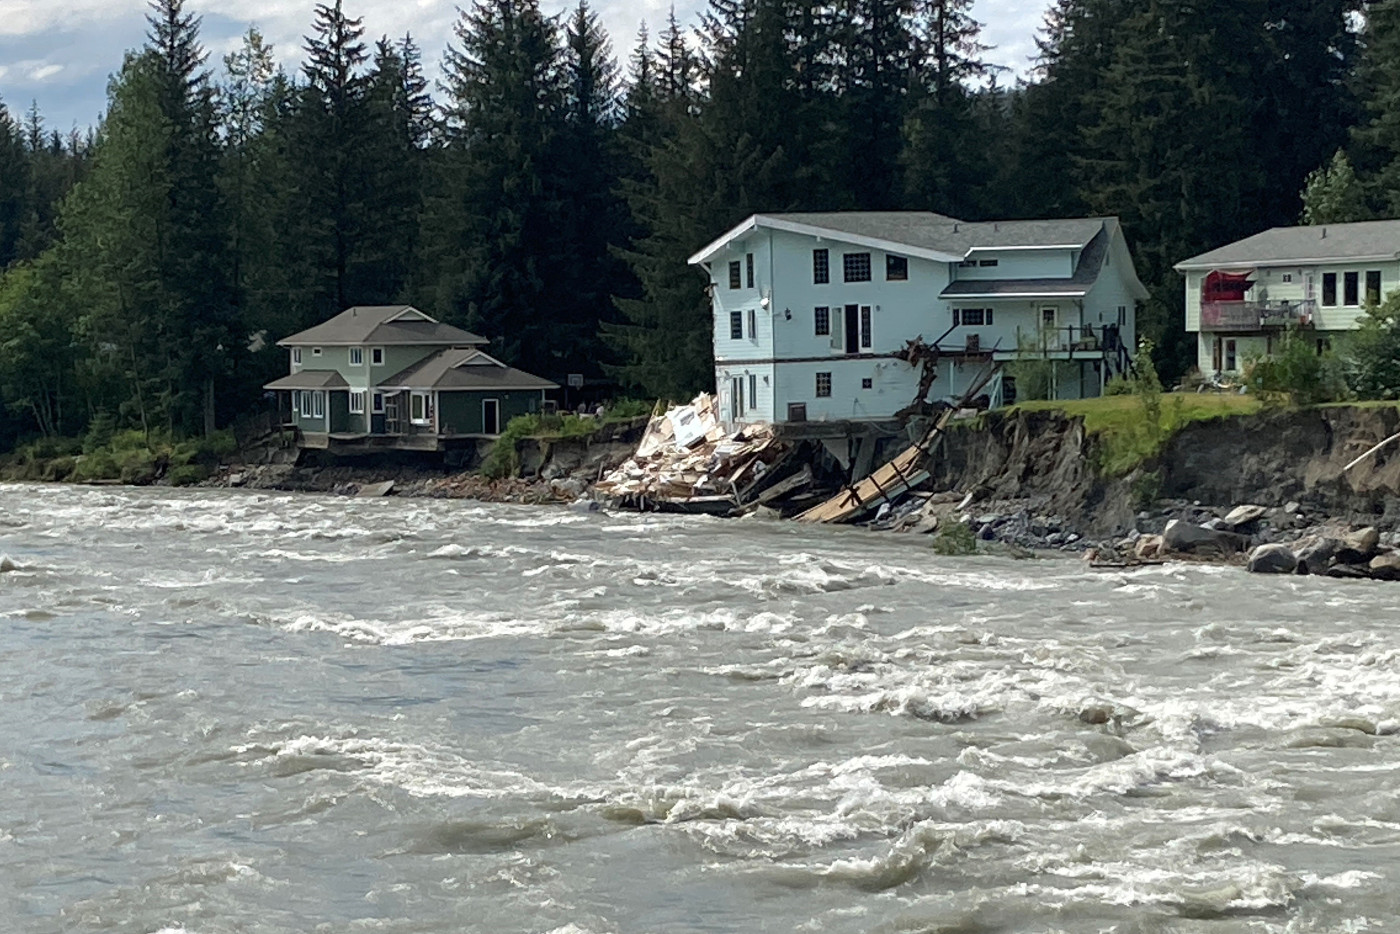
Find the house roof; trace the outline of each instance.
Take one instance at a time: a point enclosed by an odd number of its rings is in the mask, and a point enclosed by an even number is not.
[[[1109,228],[1105,223],[1080,252],[1076,267],[1069,278],[980,279],[954,280],[939,295],[943,298],[971,298],[1004,299],[1054,297],[1084,297],[1097,281],[1111,246]]]
[[[487,339],[439,321],[408,305],[389,306],[358,306],[350,308],[322,323],[278,341],[278,346],[322,345],[326,346],[349,345],[485,345]]]
[[[348,388],[348,382],[335,370],[304,370],[281,378],[264,385],[263,389],[274,390],[337,389]]]
[[[1116,218],[1099,217],[1064,219],[969,222],[930,212],[835,212],[754,214],[689,258],[691,265],[710,261],[732,240],[758,228],[778,229],[815,236],[826,236],[858,245],[947,262],[958,261],[983,250],[1082,249],[1108,224],[1117,225]]]
[[[475,348],[451,348],[444,349],[392,376],[378,382],[381,387],[419,390],[434,389],[441,391],[506,390],[523,390],[534,391],[558,388],[557,384],[504,364]]]
[[[1339,224],[1273,228],[1177,263],[1174,268],[1179,271],[1250,267],[1260,265],[1301,264],[1334,262],[1392,260],[1400,256],[1400,219]]]

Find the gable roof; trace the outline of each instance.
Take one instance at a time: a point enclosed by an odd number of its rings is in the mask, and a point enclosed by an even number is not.
[[[557,384],[521,370],[510,367],[475,348],[449,348],[442,350],[388,378],[378,381],[379,387],[417,390],[434,389],[442,391],[542,390],[558,388]]]
[[[1272,228],[1177,263],[1174,268],[1179,271],[1264,265],[1390,260],[1400,258],[1400,219],[1339,224]]]
[[[325,389],[339,389],[348,388],[348,382],[336,370],[304,370],[280,378],[264,385],[263,389],[272,390]]]
[[[1083,297],[1092,289],[1099,276],[1112,245],[1112,235],[1109,223],[1103,223],[1098,232],[1081,251],[1075,268],[1070,278],[979,279],[953,280],[940,294],[940,298],[998,298]],[[1136,297],[1146,298],[1145,290]]]
[[[439,321],[408,305],[388,306],[358,306],[350,308],[322,323],[278,341],[278,346],[321,345],[326,346],[349,345],[419,345],[428,344],[457,345],[485,345],[487,339]]]
[[[1063,219],[968,222],[936,213],[891,211],[887,212],[832,212],[755,214],[688,258],[691,264],[707,263],[730,242],[760,227],[834,239],[872,248],[946,262],[960,261],[971,254],[986,250],[1083,249],[1108,224],[1117,225],[1116,218],[1102,217]]]

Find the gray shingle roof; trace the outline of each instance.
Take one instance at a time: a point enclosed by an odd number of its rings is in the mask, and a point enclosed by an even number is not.
[[[1082,250],[1074,272],[1070,278],[996,279],[979,279],[957,280],[949,284],[939,295],[944,298],[971,297],[1028,297],[1051,296],[1077,297],[1085,295],[1098,279],[1110,245],[1110,236],[1107,226],[1101,226],[1099,231]]]
[[[440,323],[409,305],[391,306],[359,306],[353,307],[318,325],[278,341],[278,346],[319,345],[416,345],[427,344],[450,345],[485,345],[487,339],[453,326]],[[390,320],[401,315],[401,320]]]
[[[558,388],[557,384],[515,368],[507,367],[480,351],[472,348],[453,348],[443,350],[388,378],[379,381],[379,385],[386,387],[404,387],[417,390],[436,389],[441,391],[504,390],[541,390]]]
[[[1179,270],[1276,264],[1394,258],[1400,255],[1400,219],[1327,225],[1273,228],[1180,262],[1174,267]]]
[[[348,388],[348,382],[335,370],[304,370],[278,379],[264,385],[263,389],[274,390],[325,389]]]
[[[961,256],[975,249],[1059,246],[1083,247],[1103,229],[1108,218],[1097,217],[1066,219],[968,222],[930,212],[827,212],[823,213],[785,213],[759,216],[872,239],[878,239]]]

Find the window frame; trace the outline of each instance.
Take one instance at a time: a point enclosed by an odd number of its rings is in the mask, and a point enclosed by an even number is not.
[[[832,378],[832,372],[828,371],[824,371],[815,373],[815,398],[830,398],[832,394],[833,383]]]
[[[991,268],[999,266],[999,259],[982,259],[978,260],[978,268]]]
[[[376,391],[371,394],[371,414],[376,414],[381,415],[386,413],[385,404],[386,397],[384,393]]]
[[[863,377],[861,380],[861,386],[862,390],[869,390],[873,389],[873,378],[869,377]]]
[[[757,374],[750,373],[747,378],[748,400],[750,408],[756,408],[757,392]]]
[[[1366,270],[1365,275],[1365,282],[1363,292],[1364,301],[1368,304],[1380,304],[1383,287],[1383,281],[1382,270]],[[1374,279],[1374,287],[1371,285]]]
[[[886,254],[886,268],[885,277],[886,281],[908,281],[908,257],[891,254]]]
[[[747,321],[748,339],[751,341],[757,341],[756,321],[756,310],[752,308],[747,310],[746,317]]]
[[[298,393],[298,411],[300,418],[309,419],[313,418],[312,413],[311,392],[308,390],[300,390]]]
[[[385,363],[385,351],[383,347],[372,347],[370,350],[371,366],[383,366]]]
[[[728,286],[730,290],[739,290],[742,286],[742,275],[741,264],[739,260],[735,259],[728,262]]]
[[[366,393],[362,390],[349,390],[348,408],[349,414],[354,414],[361,415],[365,414],[365,399]]]
[[[982,327],[991,325],[991,308],[954,308],[954,326]]]
[[[1323,272],[1322,277],[1321,305],[1325,307],[1335,307],[1337,304],[1337,273],[1333,272]]]
[[[731,340],[742,340],[744,331],[743,316],[742,312],[738,310],[729,312],[729,336]]]
[[[1343,274],[1343,307],[1356,307],[1360,305],[1360,271],[1348,271]]]
[[[817,248],[812,250],[813,258],[813,284],[830,284],[830,263],[829,248]]]
[[[363,347],[353,346],[348,349],[348,364],[351,366],[363,366],[364,362]]]
[[[755,288],[755,271],[754,254],[750,252],[745,254],[745,274],[746,288],[751,289]]]
[[[820,337],[823,336],[829,337],[831,334],[831,323],[830,306],[816,306],[814,309],[814,336]]]
[[[861,349],[870,349],[872,345],[873,333],[872,310],[871,305],[860,306],[859,316],[859,341]]]
[[[318,357],[322,356],[322,347],[312,347],[312,351],[311,355],[314,357]]]
[[[864,252],[842,253],[843,265],[843,281],[847,283],[868,282],[872,281],[872,257],[869,251]]]
[[[293,347],[291,350],[291,363],[295,366],[300,366],[302,363],[302,349],[299,347]]]
[[[313,409],[312,418],[317,419],[325,419],[325,393],[321,390],[314,390],[312,396],[312,407]]]

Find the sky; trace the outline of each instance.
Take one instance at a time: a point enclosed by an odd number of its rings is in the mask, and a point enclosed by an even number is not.
[[[107,80],[119,69],[125,51],[142,45],[146,28],[146,0],[0,0],[0,100],[18,117],[36,100],[47,127],[64,132],[93,125],[104,111]],[[249,26],[256,25],[290,71],[301,62],[303,37],[309,32],[316,0],[187,0],[187,8],[203,17],[202,36],[214,64],[236,47]],[[345,0],[343,7],[349,15],[363,17],[367,39],[411,33],[422,48],[430,76],[435,74],[457,13],[458,0]],[[984,24],[983,41],[996,47],[986,58],[1009,69],[1010,78],[1025,73],[1047,0],[976,0],[974,15]],[[591,0],[613,42],[614,53],[623,60],[635,45],[638,26],[645,21],[654,37],[664,25],[672,0]],[[691,25],[705,0],[676,0],[677,13],[683,24]],[[554,12],[573,5],[567,0],[541,0],[546,11]]]

